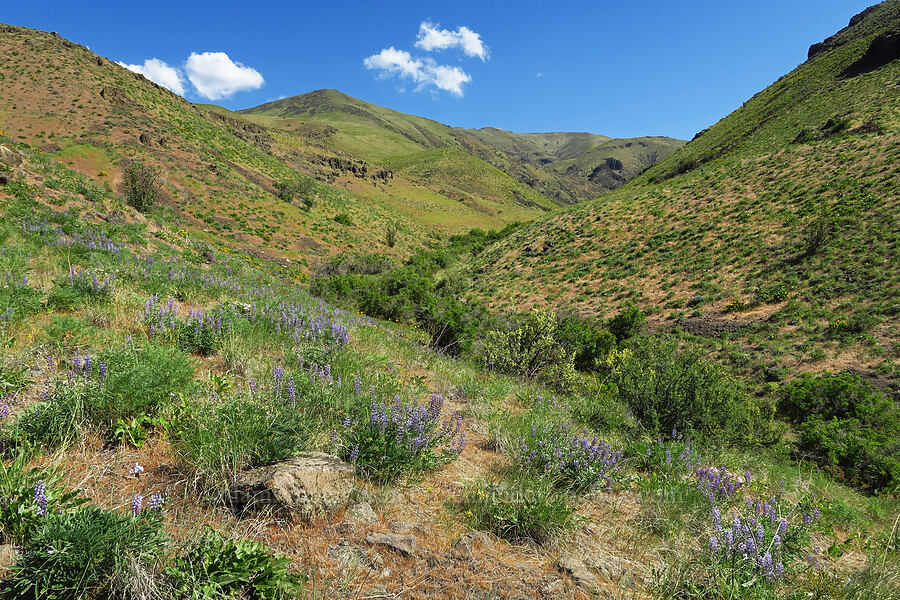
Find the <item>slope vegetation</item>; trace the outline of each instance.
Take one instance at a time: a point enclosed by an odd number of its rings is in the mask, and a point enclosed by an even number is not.
[[[769,374],[788,364],[810,369],[869,368],[889,371],[897,350],[898,248],[900,137],[900,67],[895,43],[900,17],[900,2],[890,1],[869,9],[828,41],[811,49],[811,58],[626,186],[599,199],[535,221],[484,253],[470,268],[478,274],[474,293],[503,308],[522,308],[547,302],[592,314],[609,314],[630,303],[652,314],[655,324],[713,336],[724,334],[740,340],[735,361],[762,365]]]

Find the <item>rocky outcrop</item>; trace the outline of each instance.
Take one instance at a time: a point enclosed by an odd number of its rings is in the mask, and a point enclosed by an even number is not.
[[[269,135],[265,127],[249,122],[227,116],[220,113],[210,111],[206,113],[208,117],[223,124],[233,135],[266,151],[271,153],[271,148],[274,143],[274,139]]]
[[[583,589],[586,593],[594,595],[599,593],[600,589],[596,578],[587,567],[584,561],[579,559],[572,555],[563,555],[559,560],[557,564],[558,568],[563,572],[570,575],[578,586]]]
[[[0,146],[0,163],[1,163],[9,167],[15,167],[20,166],[23,162],[22,156],[14,150],[6,146]]]
[[[845,77],[850,77],[874,70],[900,58],[900,29],[880,34],[871,42],[866,52],[856,61],[847,67],[841,74]]]
[[[119,88],[112,86],[107,86],[101,89],[100,94],[101,97],[114,105],[122,107],[126,106],[129,102],[128,96],[126,95],[124,91]]]
[[[305,452],[277,464],[252,469],[241,474],[233,484],[230,494],[230,505],[237,511],[252,509],[269,509],[283,515],[294,515],[306,519],[335,509],[346,504],[354,485],[354,470],[352,466],[331,455],[317,452]]]

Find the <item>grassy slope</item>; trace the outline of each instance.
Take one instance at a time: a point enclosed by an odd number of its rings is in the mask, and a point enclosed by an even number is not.
[[[316,142],[316,129],[299,132],[255,128],[230,111],[206,105],[194,105],[76,44],[50,34],[24,28],[0,27],[0,84],[5,88],[0,103],[0,130],[45,151],[107,189],[118,192],[124,160],[136,157],[163,169],[165,204],[179,215],[185,227],[200,231],[208,240],[298,261],[302,265],[314,265],[319,255],[347,248],[402,254],[429,236],[460,232],[475,226],[489,228],[502,227],[506,222],[532,219],[541,210],[499,197],[485,199],[491,210],[457,201],[401,177],[378,182],[331,169],[326,162],[335,155],[334,149]],[[275,182],[303,175],[318,178],[317,204],[311,213],[275,197]],[[395,222],[401,230],[401,244],[390,250],[382,242],[387,222]],[[353,218],[350,226],[334,223],[332,216],[348,212]]]
[[[786,363],[812,369],[870,366],[890,370],[897,351],[896,327],[898,243],[898,166],[900,158],[900,60],[851,78],[839,75],[865,52],[875,34],[897,23],[898,3],[889,1],[838,37],[847,43],[811,59],[763,91],[679,151],[621,189],[591,203],[577,206],[535,222],[484,254],[473,267],[480,275],[474,292],[502,307],[524,307],[545,302],[606,315],[631,302],[654,314],[656,324],[693,317],[749,324],[735,352],[775,368]],[[780,286],[789,292],[789,301],[762,305],[744,314],[722,314],[730,299],[751,300]],[[829,224],[831,234],[815,256],[802,256],[809,225],[817,220]],[[846,128],[832,135],[828,120],[846,121]],[[865,335],[839,335],[847,321]],[[696,309],[685,306],[696,295],[703,297]],[[700,166],[678,177],[672,174],[694,164]],[[858,128],[871,121],[877,125],[876,132]],[[805,130],[807,141],[791,143]]]
[[[535,192],[563,204],[591,198],[618,186],[650,164],[667,156],[681,145],[681,141],[668,138],[640,138],[631,146],[628,139],[616,140],[592,133],[516,133],[493,128],[473,129],[453,128],[434,121],[371,104],[334,90],[319,90],[261,105],[239,112],[260,124],[287,129],[298,129],[310,122],[335,128],[327,143],[340,151],[385,165],[398,156],[408,157],[419,151],[443,147],[458,148],[489,163],[504,173],[532,187]],[[630,166],[622,172],[623,180],[587,181],[587,175],[608,157],[618,158]],[[556,169],[551,163],[582,157],[576,172],[566,171],[568,164]],[[438,179],[456,177],[456,169],[445,172],[431,171]],[[640,152],[653,161],[639,164],[636,158]],[[481,167],[468,177],[485,172]]]

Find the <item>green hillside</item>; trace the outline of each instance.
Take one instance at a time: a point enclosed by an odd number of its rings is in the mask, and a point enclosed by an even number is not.
[[[669,138],[649,138],[613,140],[605,136],[588,133],[518,133],[492,128],[472,129],[456,128],[368,103],[334,90],[318,90],[306,94],[271,102],[239,112],[259,124],[301,133],[312,124],[333,128],[327,136],[327,145],[338,150],[379,164],[423,150],[438,148],[458,148],[490,164],[558,204],[569,204],[594,197],[619,186],[642,170],[667,156],[682,145],[682,141]],[[627,166],[617,168],[614,176],[590,178],[596,168],[605,164],[608,158],[621,161]],[[557,161],[580,159],[575,167]]]
[[[715,336],[727,332],[735,352],[748,354],[733,357],[746,367],[756,365],[774,374],[787,365],[809,370],[846,367],[892,372],[897,353],[898,223],[900,216],[900,62],[889,56],[871,69],[854,68],[879,48],[878,38],[898,29],[898,2],[879,4],[831,39],[830,45],[639,177],[601,199],[539,219],[483,254],[471,267],[478,274],[474,292],[499,308],[528,307],[547,302],[591,314],[608,315],[631,303],[650,313],[655,327],[681,329]]]

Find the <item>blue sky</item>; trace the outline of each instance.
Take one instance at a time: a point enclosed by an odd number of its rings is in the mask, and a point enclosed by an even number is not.
[[[279,2],[58,2],[9,2],[0,11],[0,22],[56,31],[106,57],[153,73],[193,101],[212,101],[234,110],[321,88],[333,88],[383,106],[463,127],[495,126],[516,131],[589,131],[613,136],[664,135],[686,138],[721,118],[764,87],[805,60],[808,47],[847,25],[849,18],[871,4],[873,0],[729,0],[677,2],[669,0],[535,2],[494,0],[443,2]]]

